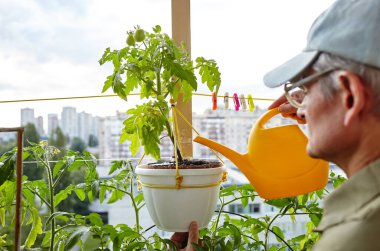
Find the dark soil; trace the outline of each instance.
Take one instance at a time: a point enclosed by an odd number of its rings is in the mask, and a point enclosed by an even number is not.
[[[204,160],[194,159],[192,160],[185,160],[181,162],[177,163],[179,164],[179,169],[195,169],[214,168],[220,167],[224,164],[216,160]],[[175,161],[159,161],[154,163],[150,163],[145,166],[145,168],[152,169],[175,169],[176,167]]]

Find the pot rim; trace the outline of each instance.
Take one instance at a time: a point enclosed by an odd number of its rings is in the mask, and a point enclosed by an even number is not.
[[[180,176],[181,175],[187,175],[200,176],[204,175],[217,174],[221,173],[226,170],[226,167],[227,166],[223,165],[219,167],[209,168],[189,169],[179,169]],[[176,174],[176,169],[158,169],[144,168],[147,164],[142,164],[144,165],[138,165],[135,170],[135,173],[141,175],[164,176],[175,176]]]

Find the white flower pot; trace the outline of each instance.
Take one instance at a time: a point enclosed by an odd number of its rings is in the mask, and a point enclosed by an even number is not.
[[[180,169],[179,174],[184,177],[181,186],[206,186],[199,188],[158,188],[149,186],[166,186],[175,187],[176,183],[176,169],[154,169],[144,168],[145,164],[136,167],[135,171],[138,176],[141,183],[145,201],[150,215],[157,227],[165,231],[180,232],[187,232],[191,221],[197,221],[200,228],[206,228],[211,219],[217,204],[221,182],[225,171],[225,167],[208,168],[202,169]]]

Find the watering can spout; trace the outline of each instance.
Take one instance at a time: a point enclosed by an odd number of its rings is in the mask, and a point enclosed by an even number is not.
[[[231,149],[219,143],[209,139],[199,136],[194,137],[194,142],[196,142],[200,144],[208,147],[218,152],[227,158],[233,163],[241,170],[244,172],[244,169],[246,169],[251,165],[248,158],[247,154],[242,154]]]

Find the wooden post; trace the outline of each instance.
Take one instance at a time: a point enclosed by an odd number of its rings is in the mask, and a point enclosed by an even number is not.
[[[186,44],[187,51],[191,56],[191,49],[190,16],[190,0],[172,0],[172,36],[178,46],[183,42]],[[179,128],[183,153],[182,153],[184,158],[193,158],[192,129],[180,118],[178,118],[178,126]],[[190,100],[185,104],[182,100],[182,95],[180,95],[178,101],[177,105],[177,109],[181,112],[190,123],[192,123],[192,101]]]

